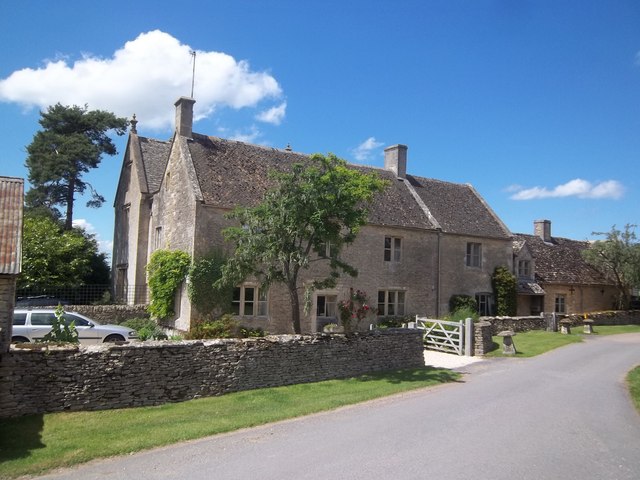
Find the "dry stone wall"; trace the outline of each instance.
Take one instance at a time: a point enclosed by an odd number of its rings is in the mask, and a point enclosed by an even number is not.
[[[276,336],[254,339],[228,339],[174,342],[142,342],[123,345],[100,345],[43,351],[15,348],[0,357],[0,417],[8,417],[59,411],[96,410],[153,405],[252,389],[326,380],[401,368],[424,366],[422,338],[419,331],[411,330],[389,330],[350,335],[298,335]]]

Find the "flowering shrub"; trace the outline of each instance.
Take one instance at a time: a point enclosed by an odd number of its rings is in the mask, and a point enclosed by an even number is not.
[[[349,298],[338,303],[338,307],[340,314],[340,318],[346,334],[347,333],[357,329],[360,322],[370,314],[372,310],[366,293],[360,290],[356,290],[350,289]]]

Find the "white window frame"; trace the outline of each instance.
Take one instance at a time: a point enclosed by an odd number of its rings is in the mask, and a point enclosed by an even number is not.
[[[383,257],[385,262],[397,263],[401,262],[402,256],[402,237],[384,236],[384,255]]]
[[[476,268],[481,268],[482,264],[482,244],[477,242],[468,242],[466,247],[466,251],[465,262],[467,267]]]
[[[163,227],[158,225],[155,229],[154,244],[154,250],[156,250],[162,248],[163,232]]]
[[[316,318],[337,318],[337,295],[328,293],[320,293],[316,295]],[[321,297],[324,301],[320,302]],[[321,309],[321,302],[322,304],[322,312]]]
[[[519,260],[518,263],[518,275],[519,277],[528,278],[531,276],[531,261],[529,260]]]
[[[554,311],[556,313],[566,314],[567,312],[567,304],[566,300],[567,298],[566,294],[556,294],[555,298]]]
[[[377,314],[379,317],[394,316],[404,316],[406,309],[406,290],[400,289],[378,289],[377,306]]]
[[[246,317],[266,317],[268,314],[268,304],[267,291],[254,284],[244,284],[235,288],[233,293],[232,300],[233,313],[235,316]],[[251,300],[247,299],[249,290],[251,291],[253,296]],[[240,293],[239,294],[236,301],[236,292]]]
[[[477,304],[477,311],[480,316],[489,316],[493,314],[493,306],[494,302],[492,293],[484,292],[476,293],[475,297]]]

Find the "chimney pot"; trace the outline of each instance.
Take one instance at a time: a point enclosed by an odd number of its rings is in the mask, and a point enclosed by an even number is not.
[[[195,100],[188,97],[180,97],[175,103],[176,110],[175,125],[176,131],[179,135],[190,138],[192,137],[193,117],[193,107]]]
[[[540,238],[545,242],[552,242],[551,229],[551,220],[535,220],[534,223],[534,235]]]
[[[406,178],[406,173],[407,153],[408,147],[405,145],[397,144],[384,149],[384,166],[386,170],[394,171],[398,178]]]

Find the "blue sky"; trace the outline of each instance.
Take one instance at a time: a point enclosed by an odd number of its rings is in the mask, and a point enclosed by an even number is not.
[[[0,66],[0,120],[2,128],[0,175],[26,177],[25,149],[38,129],[39,110],[57,102],[107,109],[127,118],[136,113],[140,135],[170,138],[175,100],[191,92],[191,50],[196,51],[195,91],[197,132],[283,148],[288,144],[301,153],[332,152],[351,162],[382,166],[384,147],[399,143],[408,145],[408,170],[410,174],[473,185],[514,233],[532,233],[534,219],[551,219],[553,235],[577,239],[594,238],[592,233],[639,222],[640,88],[640,2],[633,0],[553,0],[293,1],[286,0],[191,2],[145,1],[99,3],[68,1],[21,0],[2,0]],[[97,234],[108,251],[113,229],[113,200],[126,139],[121,137],[118,157],[105,157],[99,169],[86,177],[108,201],[100,210],[86,209],[82,197],[76,201],[76,218]]]

